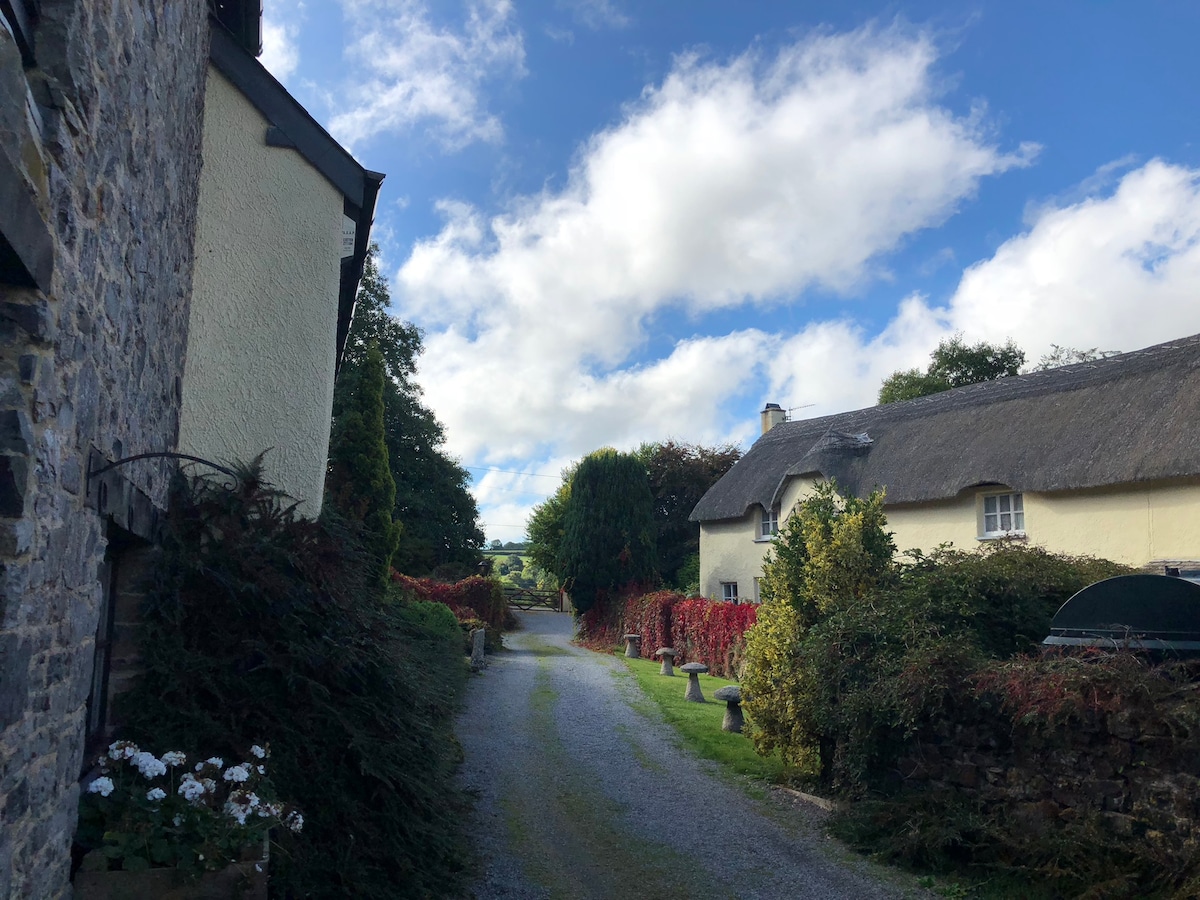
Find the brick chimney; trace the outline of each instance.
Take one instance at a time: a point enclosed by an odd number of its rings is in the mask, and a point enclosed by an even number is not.
[[[787,421],[787,414],[777,403],[767,403],[764,409],[760,412],[762,434],[765,434],[776,425]]]

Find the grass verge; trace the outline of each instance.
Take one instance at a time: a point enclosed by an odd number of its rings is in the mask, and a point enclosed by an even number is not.
[[[626,665],[642,690],[659,709],[665,721],[673,727],[687,746],[698,756],[721,763],[732,773],[756,779],[777,782],[784,780],[785,765],[777,755],[763,757],[756,753],[748,735],[728,733],[720,730],[726,704],[711,699],[712,692],[724,686],[738,683],[730,680],[704,675],[699,679],[708,703],[694,703],[683,699],[688,676],[665,677],[659,674],[660,663],[644,659],[630,659],[618,656]]]

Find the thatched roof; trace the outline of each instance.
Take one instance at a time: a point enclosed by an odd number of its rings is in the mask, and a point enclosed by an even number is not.
[[[1001,483],[1018,491],[1042,492],[1099,487],[1200,475],[1200,334],[1149,348],[1104,359],[964,387],[926,397],[819,418],[782,423],[771,429],[705,494],[690,516],[694,522],[741,518],[752,505],[772,506],[779,501],[785,481],[792,476],[834,477],[843,490],[862,497],[877,486],[886,487],[889,504],[948,499],[973,486]]]

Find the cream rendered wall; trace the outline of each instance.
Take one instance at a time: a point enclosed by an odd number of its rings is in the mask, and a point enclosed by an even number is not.
[[[744,602],[756,600],[754,582],[761,577],[763,561],[772,541],[759,538],[762,513],[761,507],[755,506],[741,519],[701,524],[700,533],[700,591],[703,596],[710,599],[722,599],[721,582],[734,582],[738,584],[739,599]],[[814,480],[794,478],[785,485],[781,505],[780,526],[797,503],[812,492]]]
[[[210,67],[205,105],[203,156],[189,340],[183,379],[180,450],[216,461],[246,461],[268,448],[266,478],[300,502],[300,511],[314,517],[320,510],[326,466],[335,365],[343,196],[294,150],[265,146],[266,120],[230,82]]]
[[[1192,480],[1048,494],[1023,494],[1027,541],[1055,552],[1093,555],[1140,567],[1157,560],[1200,560],[1200,480]],[[894,532],[897,549],[919,548],[928,551],[946,541],[963,550],[978,546],[981,497],[989,491],[980,490],[946,502],[887,507],[888,527]]]
[[[1107,489],[1023,495],[1027,541],[1053,552],[1094,555],[1139,567],[1154,561],[1200,561],[1200,479]],[[887,506],[888,529],[893,532],[897,551],[916,548],[929,552],[942,543],[951,543],[958,549],[970,550],[978,547],[983,496],[1004,488],[968,491],[951,501]],[[744,519],[701,525],[701,592],[710,599],[721,599],[721,582],[737,580],[741,599],[753,599],[753,579],[761,576],[762,561],[771,543],[755,539],[762,511],[755,507]],[[798,501],[812,492],[811,479],[793,479],[784,489],[783,510],[790,512]]]

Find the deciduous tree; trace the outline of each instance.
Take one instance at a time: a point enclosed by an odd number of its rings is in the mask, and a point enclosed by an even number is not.
[[[954,388],[1018,374],[1025,361],[1025,353],[1010,340],[1001,346],[982,341],[973,345],[966,344],[960,333],[951,338],[942,341],[931,354],[930,363],[925,372],[915,369],[896,371],[884,381],[879,394],[879,404],[885,404],[925,396]]]
[[[659,572],[663,583],[684,591],[688,585],[681,580],[681,571],[688,565],[689,559],[699,553],[699,525],[689,520],[690,514],[706,491],[740,459],[741,449],[731,444],[714,447],[707,447],[669,441],[643,444],[633,453],[645,467],[654,504],[654,518]]]

